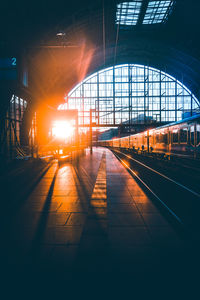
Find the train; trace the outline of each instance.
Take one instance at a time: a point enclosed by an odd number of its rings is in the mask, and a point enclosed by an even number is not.
[[[118,148],[135,151],[136,152],[157,154],[158,155],[167,157],[176,156],[189,156],[193,158],[200,158],[200,114],[198,114],[188,118],[162,126],[144,131],[139,133],[123,137],[110,140],[98,141],[99,145],[111,148]]]

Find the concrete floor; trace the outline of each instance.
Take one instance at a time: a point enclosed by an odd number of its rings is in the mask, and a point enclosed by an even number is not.
[[[3,244],[4,252],[3,261],[10,266],[19,266],[34,267],[51,270],[55,269],[64,272],[75,271],[102,272],[130,272],[135,273],[149,270],[160,269],[171,266],[175,263],[180,267],[184,258],[184,242],[178,234],[133,178],[108,149],[94,148],[92,156],[88,149],[76,164],[68,162],[60,165],[56,162],[52,165],[15,215],[10,215],[8,210],[9,225],[6,229],[6,238]]]

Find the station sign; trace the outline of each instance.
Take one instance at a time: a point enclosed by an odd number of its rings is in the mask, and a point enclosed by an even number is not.
[[[6,81],[9,80],[17,80],[17,58],[15,57],[7,57],[1,58],[0,56],[0,80]]]

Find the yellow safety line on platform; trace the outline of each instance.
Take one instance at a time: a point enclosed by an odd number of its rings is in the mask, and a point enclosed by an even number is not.
[[[106,155],[107,154],[103,153],[102,158],[97,176],[96,182],[95,184],[91,198],[91,200],[90,204],[92,207],[105,208],[107,207],[107,191],[106,172]]]

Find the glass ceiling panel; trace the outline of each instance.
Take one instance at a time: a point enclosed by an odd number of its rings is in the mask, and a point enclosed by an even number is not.
[[[139,17],[142,3],[142,0],[135,0],[135,1],[119,3],[117,6],[116,20],[116,24],[123,25],[136,25]]]
[[[150,0],[146,3],[145,1],[141,0],[136,0],[134,1],[125,2],[119,3],[117,4],[116,19],[115,21],[117,25],[128,26],[132,26],[136,25],[140,22],[139,19],[143,17],[142,25],[143,24],[153,24],[164,23],[168,18],[168,17],[172,10],[173,5],[175,4],[175,0],[164,0],[154,1]]]
[[[150,1],[148,4],[146,12],[144,17],[143,24],[153,24],[162,23],[166,21],[171,11],[172,7],[174,3],[174,0],[162,0],[160,1]]]

